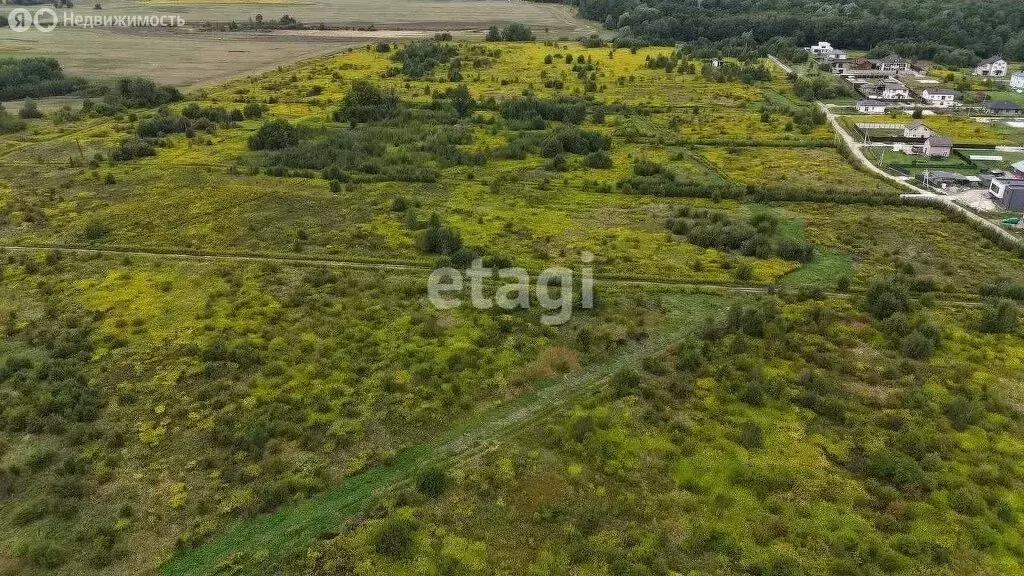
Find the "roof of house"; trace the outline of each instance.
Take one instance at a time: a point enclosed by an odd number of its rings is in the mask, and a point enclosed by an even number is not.
[[[963,93],[954,89],[944,88],[926,88],[923,92],[934,95],[948,95],[959,96]]]
[[[924,126],[923,127],[927,128],[920,119],[914,119],[905,127],[908,129],[913,129]]]
[[[1011,164],[1012,168],[1016,171],[1020,172],[1024,172],[1024,160]]]
[[[895,89],[900,90],[906,90],[907,88],[905,85],[897,81],[884,81],[883,84],[885,88]]]
[[[1012,76],[1016,78],[1017,77],[1024,77],[1024,70],[1020,71],[1018,71],[1013,74]]]
[[[1014,189],[1024,189],[1024,179],[1008,178],[1002,177],[1004,178],[995,178],[994,181],[1004,184],[1007,188]]]
[[[896,54],[891,54],[879,60],[879,62],[887,63],[900,64],[908,63],[910,61]]]
[[[979,62],[977,66],[982,66],[992,64],[1001,61],[1006,61],[1001,55],[997,55],[984,59]]]
[[[980,178],[976,176],[970,176],[955,172],[935,170],[928,170],[927,172],[929,180],[933,181],[937,180],[944,181],[967,182],[981,182]]]
[[[885,103],[874,100],[859,100],[856,105],[859,107],[867,106],[868,107],[885,107]]]
[[[952,141],[946,137],[936,134],[934,134],[926,140],[926,144],[933,147],[952,147]]]
[[[986,103],[986,107],[990,110],[1001,110],[1005,111],[1020,110],[1019,106],[1013,102],[1007,101],[991,101]]]

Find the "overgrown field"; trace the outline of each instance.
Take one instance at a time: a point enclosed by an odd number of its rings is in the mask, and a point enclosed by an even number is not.
[[[978,335],[978,312],[918,309],[890,316],[881,322],[844,302],[766,299],[733,306],[726,318],[706,323],[698,335],[617,373],[595,394],[491,452],[451,467],[423,466],[408,487],[381,495],[362,517],[288,560],[277,550],[245,549],[228,562],[245,574],[268,569],[311,574],[508,573],[573,574],[577,573],[858,574],[1021,574],[1020,491],[1021,422],[1016,388],[1024,372],[1021,337]],[[925,342],[940,342],[938,351],[918,349],[914,334]]]
[[[0,141],[0,574],[413,573],[913,573],[1017,573],[1022,552],[1018,516],[1022,344],[1013,300],[1024,300],[1021,258],[940,211],[899,205],[899,189],[848,164],[821,114],[766,62],[726,60],[719,68],[686,51],[540,42],[456,42],[435,41],[372,45],[186,94],[142,80],[121,80],[101,100],[42,115],[7,109]],[[466,267],[476,260],[493,267],[594,267],[597,305],[556,328],[538,322],[542,310],[437,310],[426,299],[426,276],[433,266]]]
[[[2,174],[11,191],[3,237],[10,243],[102,245],[172,251],[257,252],[430,263],[438,256],[418,244],[431,215],[460,234],[462,244],[474,253],[536,269],[576,261],[581,250],[595,253],[601,274],[717,282],[772,282],[801,265],[744,244],[757,230],[737,226],[734,241],[693,245],[668,232],[664,224],[680,204],[709,208],[741,223],[750,212],[726,199],[764,193],[773,198],[892,199],[899,190],[851,167],[832,147],[826,123],[793,95],[789,82],[761,62],[729,63],[721,71],[703,70],[701,62],[663,49],[629,50],[550,44],[420,42],[403,47],[381,44],[202,91],[162,112],[142,111],[107,117],[73,114],[59,125],[41,120],[0,142],[5,161]],[[281,149],[253,150],[252,138],[271,119],[285,120]],[[343,100],[357,82],[363,103]],[[708,201],[682,202],[678,197],[704,197]]]
[[[403,275],[262,264],[212,264],[51,254],[9,256],[3,264],[3,363],[0,372],[0,482],[4,533],[0,565],[15,570],[118,570],[132,573],[151,570],[175,548],[202,541],[231,517],[257,514],[321,491],[339,480],[388,461],[401,449],[475,411],[520,395],[537,383],[608,355],[657,331],[666,313],[657,298],[603,291],[601,312],[578,317],[570,329],[557,330],[540,325],[534,312],[437,311],[425,301],[423,274]]]

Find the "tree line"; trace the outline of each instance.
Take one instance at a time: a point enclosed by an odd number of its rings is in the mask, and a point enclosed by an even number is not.
[[[638,0],[579,0],[580,14],[584,17],[603,22],[606,28],[618,31],[618,42],[664,43],[668,41],[722,40],[743,36],[758,44],[778,38],[792,38],[798,46],[806,46],[821,40],[827,40],[838,46],[866,50],[888,42],[898,41],[912,47],[913,55],[964,59],[966,50],[971,62],[980,57],[1001,54],[1012,59],[1024,59],[1024,5],[1016,0],[984,0],[965,2],[879,0],[842,4],[823,4],[809,0],[794,0],[782,6],[770,0],[745,0],[738,2],[724,2],[708,0],[663,0],[659,2],[645,2]]]

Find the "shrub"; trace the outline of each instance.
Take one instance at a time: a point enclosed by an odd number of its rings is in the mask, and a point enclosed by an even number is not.
[[[934,342],[919,330],[913,330],[910,334],[903,338],[900,345],[902,353],[907,357],[920,360],[926,359],[934,353],[936,347]]]
[[[263,104],[254,102],[249,102],[243,107],[242,112],[243,117],[247,119],[257,119],[262,117],[267,108],[267,106]]]
[[[171,86],[159,86],[150,80],[141,78],[121,78],[115,82],[113,89],[105,96],[104,101],[110,106],[117,108],[121,107],[128,108],[152,108],[162,106],[169,103],[180,101],[182,97],[181,92]]]
[[[143,157],[155,156],[156,152],[154,146],[149,140],[137,138],[129,138],[121,141],[118,147],[111,154],[111,159],[118,161],[125,161]]]
[[[980,291],[981,295],[987,297],[1007,298],[1020,301],[1024,301],[1024,284],[1018,283],[1006,278],[1000,278],[993,283],[982,287]]]
[[[749,263],[743,262],[737,266],[735,274],[736,279],[741,282],[746,282],[752,279],[753,274],[753,270]]]
[[[458,231],[447,228],[441,224],[440,218],[434,213],[431,218],[426,229],[422,233],[419,243],[421,249],[425,252],[433,254],[443,254],[450,255],[456,252],[462,248],[462,241],[461,236]]]
[[[397,93],[392,89],[381,89],[365,80],[356,80],[343,99],[339,107],[332,115],[333,121],[366,122],[379,121],[395,116],[401,110],[401,101]]]
[[[184,117],[173,114],[164,110],[150,118],[139,122],[136,132],[140,138],[154,138],[176,133],[182,133],[186,132],[189,125],[188,120]]]
[[[613,164],[612,157],[607,152],[603,151],[590,152],[584,159],[584,164],[588,167],[598,169],[607,169],[611,168]]]
[[[532,96],[510,98],[502,103],[499,108],[500,115],[507,120],[520,122],[525,124],[546,120],[577,124],[585,120],[587,109],[587,102],[583,98],[563,95],[545,101]],[[543,121],[539,127],[543,129]]]
[[[418,474],[417,481],[417,489],[423,494],[430,497],[436,497],[443,493],[447,486],[447,476],[444,470],[439,467],[429,467]]]
[[[255,134],[248,139],[248,146],[250,150],[278,150],[296,145],[299,141],[297,128],[285,120],[278,119],[263,124]]]
[[[508,42],[517,41],[532,41],[535,37],[529,26],[521,23],[511,23],[501,30],[501,39]]]
[[[954,429],[961,431],[981,421],[985,412],[984,407],[979,400],[969,399],[961,396],[957,396],[946,406],[944,412]]]
[[[414,538],[419,524],[410,518],[388,518],[379,528],[373,538],[374,549],[378,554],[397,559],[411,558],[415,542]]]
[[[611,383],[617,397],[623,397],[635,393],[639,387],[641,382],[641,375],[634,370],[626,368],[615,373],[611,379]]]
[[[19,112],[19,117],[23,119],[33,119],[40,118],[43,116],[42,112],[38,109],[38,105],[32,99],[27,99]]]
[[[1018,322],[1017,307],[1014,301],[1003,299],[993,302],[988,302],[984,307],[980,324],[980,331],[992,334],[1008,334],[1015,333],[1018,328]]]
[[[403,196],[396,196],[393,200],[391,205],[390,210],[396,212],[402,212],[406,211],[409,207],[409,203],[408,199]]]
[[[393,55],[391,60],[401,63],[401,73],[411,78],[422,78],[430,74],[436,66],[449,61],[459,53],[456,46],[431,40],[411,42]],[[392,70],[391,74],[396,73]]]
[[[6,134],[18,132],[25,129],[27,125],[25,121],[10,114],[0,105],[0,134]]]
[[[0,100],[17,100],[27,98],[37,98],[69,94],[86,86],[87,82],[83,78],[65,76],[58,61],[53,58],[39,57],[15,58],[0,58]],[[30,4],[35,3],[22,0],[10,4]]]
[[[904,283],[894,278],[888,279],[878,279],[871,282],[865,297],[865,309],[873,316],[878,319],[885,319],[898,312],[906,312],[910,310],[910,302],[908,290]]]

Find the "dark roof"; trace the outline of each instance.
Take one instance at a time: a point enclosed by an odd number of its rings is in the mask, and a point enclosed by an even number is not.
[[[928,170],[928,179],[933,181],[936,180],[942,180],[962,182],[969,181],[968,177],[960,173],[935,170]]]
[[[936,147],[952,147],[952,141],[944,136],[934,134],[925,141],[928,145]]]
[[[923,90],[931,94],[960,96],[962,93],[954,89],[944,88],[926,88]]]
[[[1001,55],[997,55],[984,59],[979,62],[977,66],[981,66],[994,63],[1000,61],[1006,61]]]
[[[986,103],[986,107],[990,110],[1007,111],[1014,111],[1021,110],[1019,106],[1013,102],[1007,101],[991,101]]]
[[[924,126],[923,122],[919,119],[913,119],[905,128],[912,129],[919,127]]]
[[[879,62],[895,64],[905,64],[910,62],[910,61],[896,54],[891,54],[879,60]]]
[[[876,100],[859,100],[856,105],[859,107],[864,106],[878,106],[885,107],[886,103]]]

